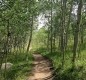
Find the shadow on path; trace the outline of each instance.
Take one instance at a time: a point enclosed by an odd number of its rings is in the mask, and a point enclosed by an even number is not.
[[[41,54],[33,54],[34,60],[33,65],[34,65],[32,69],[31,74],[29,77],[30,78],[26,80],[53,80],[52,77],[53,79],[52,75],[52,72],[54,72],[50,69],[52,68],[51,63],[48,59],[44,58]]]

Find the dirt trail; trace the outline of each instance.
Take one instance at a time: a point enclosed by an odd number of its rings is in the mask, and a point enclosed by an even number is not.
[[[33,54],[34,59],[34,63],[32,64],[34,64],[33,68],[31,72],[31,75],[30,75],[28,80],[52,80],[52,76],[51,63],[48,59],[46,59],[40,54]]]

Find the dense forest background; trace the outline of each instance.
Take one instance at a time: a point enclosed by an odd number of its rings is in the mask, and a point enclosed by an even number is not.
[[[31,73],[29,73],[32,67],[33,58],[32,55],[33,52],[36,51],[47,57],[52,60],[55,71],[54,76],[55,74],[55,79],[53,80],[86,80],[86,0],[0,0],[0,79],[3,80],[26,80],[26,77]],[[6,64],[13,65],[11,70],[10,68],[8,71]]]

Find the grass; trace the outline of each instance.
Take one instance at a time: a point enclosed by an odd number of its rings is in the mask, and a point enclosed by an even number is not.
[[[76,65],[74,70],[72,70],[72,54],[74,54],[70,51],[65,52],[65,63],[63,68],[61,65],[61,59],[62,57],[60,53],[58,52],[56,52],[52,53],[52,54],[45,49],[44,48],[42,52],[42,49],[39,49],[39,53],[40,51],[42,55],[47,57],[51,59],[52,60],[54,69],[56,70],[54,74],[55,77],[54,80],[86,80],[86,50],[82,50],[79,58],[77,54],[76,63]]]
[[[26,80],[29,75],[32,68],[32,64],[33,58],[31,54],[26,55],[28,54],[27,53],[23,53],[15,52],[17,53],[13,55],[13,54],[8,55],[8,62],[12,63],[13,65],[12,69],[8,71],[7,72],[6,76],[6,80]],[[28,61],[26,58],[28,55]],[[3,78],[2,80],[4,80]],[[3,72],[3,71],[2,70],[2,72]],[[4,73],[3,74],[4,76]]]

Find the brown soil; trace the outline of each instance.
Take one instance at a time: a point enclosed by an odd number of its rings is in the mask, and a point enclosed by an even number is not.
[[[33,66],[34,64],[32,71],[31,72],[31,76],[30,74],[29,79],[26,80],[52,80],[52,76],[51,63],[48,59],[46,59],[40,54],[33,54],[34,59]]]

